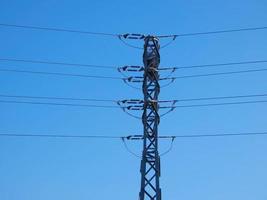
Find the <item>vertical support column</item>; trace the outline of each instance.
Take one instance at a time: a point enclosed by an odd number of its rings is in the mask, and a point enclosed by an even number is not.
[[[143,60],[144,64],[143,87],[142,86],[144,97],[144,109],[143,113],[142,118],[144,128],[143,139],[143,149],[141,165],[141,189],[139,195],[139,200],[161,200],[161,191],[159,183],[160,171],[160,159],[158,151],[158,125],[160,121],[160,117],[158,113],[159,108],[158,103],[158,98],[160,90],[159,79],[158,67],[160,62],[160,58],[159,49],[160,48],[158,38],[152,36],[148,36],[143,40],[145,41],[144,48]]]

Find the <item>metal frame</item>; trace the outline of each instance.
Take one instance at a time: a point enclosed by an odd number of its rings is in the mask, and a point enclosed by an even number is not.
[[[157,38],[153,36],[146,36],[144,39],[145,42],[144,47],[143,61],[144,65],[143,86],[142,87],[144,96],[143,113],[142,118],[144,129],[143,138],[143,149],[141,165],[141,187],[139,195],[139,200],[161,200],[161,191],[159,183],[160,171],[160,158],[158,150],[158,125],[160,121],[159,111],[158,98],[160,92],[159,77],[158,69],[160,61],[159,47],[159,42]]]
[[[142,84],[142,87],[144,98],[143,100],[136,99],[122,100],[117,102],[120,107],[129,115],[138,119],[142,119],[144,129],[142,136],[138,135],[131,136],[126,139],[135,140],[143,139],[143,148],[141,166],[140,170],[141,174],[141,186],[139,194],[139,200],[161,200],[161,191],[159,182],[160,174],[160,155],[158,151],[158,126],[160,122],[160,117],[165,115],[174,110],[176,101],[159,101],[158,99],[160,91],[160,81],[171,81],[167,85],[173,82],[175,78],[171,78],[171,74],[177,69],[173,67],[163,68],[159,68],[160,60],[160,56],[159,51],[160,47],[158,38],[154,36],[138,34],[125,34],[119,39],[131,39],[144,40],[144,47],[143,60],[144,66],[128,66],[119,67],[118,71],[123,74],[125,83],[130,86],[136,88],[129,83],[138,84]],[[170,71],[170,74],[166,77],[159,77],[159,71]],[[163,114],[159,114],[159,109],[170,109]],[[137,116],[134,112],[139,112],[143,111],[142,117]],[[125,72],[130,73],[130,77],[125,75]],[[139,75],[138,73],[143,73],[143,75]],[[168,149],[164,154],[170,151]]]

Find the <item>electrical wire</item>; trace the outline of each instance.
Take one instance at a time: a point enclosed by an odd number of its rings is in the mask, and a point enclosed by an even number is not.
[[[121,77],[107,76],[88,75],[80,74],[67,73],[51,72],[37,71],[27,70],[7,69],[3,68],[1,69],[0,67],[0,71],[4,72],[23,73],[47,75],[66,76],[72,77],[89,78],[105,79],[124,80],[126,80]],[[218,76],[225,75],[238,74],[245,73],[260,72],[267,71],[267,68],[262,68],[264,69],[258,69],[244,70],[236,71],[224,72],[220,72],[204,74],[187,75],[183,76],[169,77],[163,78],[160,80],[172,80],[176,79],[195,78],[199,77]],[[264,62],[266,61],[261,61]]]
[[[267,135],[267,132],[245,132],[241,133],[224,133],[208,134],[195,134],[179,135],[162,136],[159,136],[160,139],[170,139],[174,137],[175,138],[195,138],[212,137],[220,137],[237,136],[261,136]]]
[[[76,101],[80,101],[99,102],[107,102],[118,103],[118,101],[117,100],[105,99],[85,98],[64,97],[46,96],[41,96],[21,95],[14,95],[4,94],[0,94],[0,97],[9,98],[36,99],[55,100],[59,100]],[[178,99],[170,101],[171,102],[180,102],[197,101],[216,100],[230,99],[243,98],[245,98],[266,97],[267,96],[266,92],[262,94],[255,94],[241,95],[221,96],[210,97],[190,98]],[[255,103],[261,102],[265,102],[265,100],[263,101],[258,101],[238,102],[229,102],[232,103],[252,103],[257,102]],[[83,104],[70,104],[70,105],[90,106],[91,105]],[[47,103],[45,102],[28,102],[31,103]],[[118,107],[127,108],[127,105],[126,107],[120,106],[115,106]],[[159,103],[166,102],[164,101],[159,101]],[[195,106],[193,105],[184,105],[187,106]],[[178,106],[170,106],[175,108]],[[211,105],[209,104],[202,104],[205,105]],[[63,104],[64,105],[69,105],[69,104]],[[226,103],[221,103],[224,104]]]
[[[0,68],[0,71],[4,72],[21,73],[22,73],[45,75],[65,76],[72,77],[87,78],[106,79],[120,80],[124,80],[124,79],[120,77],[108,76],[87,75],[81,74],[66,73],[52,72],[37,71],[27,70],[7,69],[6,69]],[[196,78],[202,77],[217,76],[227,75],[236,74],[249,73],[256,72],[260,72],[267,71],[267,69],[257,69],[253,70],[244,70],[238,71],[222,72],[203,74],[190,75],[171,77],[167,78],[163,78],[160,80],[172,80],[177,79]]]
[[[20,98],[35,99],[39,99],[56,100],[64,100],[77,101],[81,101],[98,102],[114,102],[114,103],[118,101],[114,100],[104,99],[97,99],[85,98],[81,98],[65,97],[56,97],[40,96],[36,96],[20,95],[12,95],[0,94],[0,97],[13,98]]]
[[[82,104],[78,104],[62,103],[58,103],[44,102],[28,101],[21,101],[5,100],[0,100],[0,103],[8,103],[25,104],[39,105],[43,105],[60,106],[65,106],[78,107],[82,107],[99,108],[121,108],[118,106],[114,106],[102,105],[98,105]]]
[[[26,70],[9,69],[2,69],[0,67],[0,71],[5,72],[6,72],[23,73],[44,75],[48,75],[65,76],[73,77],[88,78],[92,78],[103,79],[107,79],[122,80],[122,78],[120,77],[103,76],[91,75],[78,74],[68,73],[51,72],[38,71]]]
[[[165,78],[165,80],[170,79],[178,79],[195,78],[201,77],[218,76],[227,75],[236,74],[249,73],[256,72],[260,72],[267,71],[267,68],[263,68],[265,69],[260,69],[244,70],[236,71],[224,72],[210,73],[204,74],[188,75],[182,76],[178,76],[170,78]]]
[[[220,63],[211,64],[195,65],[186,66],[176,67],[173,68],[177,69],[184,69],[201,68],[213,67],[220,66],[224,66],[239,65],[254,64],[267,63],[267,60],[253,60],[251,61],[246,61],[236,62]]]
[[[51,61],[37,60],[20,59],[10,58],[2,58],[1,56],[0,60],[3,61],[20,62],[28,63],[41,64],[57,65],[66,66],[84,67],[88,68],[92,68],[109,69],[113,69],[117,70],[116,66],[105,65],[101,65],[85,64],[74,63],[62,62]]]
[[[14,24],[0,23],[0,26],[6,27],[19,28],[29,29],[36,30],[52,31],[61,32],[75,33],[82,34],[93,35],[98,36],[106,36],[119,37],[120,35],[121,34],[108,33],[98,32],[84,31],[71,29],[55,28],[44,27],[38,26],[34,26],[22,25]]]
[[[219,106],[228,105],[234,105],[249,104],[263,103],[267,103],[267,100],[260,100],[256,101],[246,101],[234,102],[218,103],[201,104],[185,105],[172,106],[174,107],[172,108],[186,108],[201,107]]]
[[[118,102],[117,100],[103,99],[82,98],[64,97],[60,97],[42,96],[38,96],[20,95],[12,95],[0,94],[0,97],[13,98],[20,98],[39,99],[58,100],[63,100],[80,101],[99,102]],[[251,94],[247,95],[240,95],[226,96],[208,97],[193,98],[181,99],[172,100],[175,101],[180,102],[195,101],[214,100],[228,99],[241,98],[263,97],[266,97],[267,95],[267,94]]]
[[[114,106],[104,105],[82,104],[64,103],[45,102],[31,101],[24,101],[4,100],[0,100],[1,103],[11,103],[24,104],[43,105],[64,106],[81,107],[85,107],[106,108],[121,108],[123,111],[132,116],[133,115],[128,112],[126,112],[127,108],[127,106],[123,107],[118,105]],[[218,106],[227,105],[234,105],[245,104],[266,103],[267,101],[267,100],[254,100],[252,101],[245,101],[231,102],[215,103],[199,104],[183,105],[179,105],[167,107],[165,108],[169,108],[172,110],[176,108],[181,108],[202,107]],[[92,99],[77,98],[57,97],[50,97],[30,96],[8,95],[6,95],[0,94],[0,97],[22,98],[44,99],[59,100],[68,100],[89,101],[104,101],[117,103],[117,101],[110,100]],[[267,94],[260,94],[256,95],[243,95],[235,96],[213,97],[207,97],[201,98],[189,99],[173,100],[177,102],[182,101],[190,101],[211,100],[225,99],[238,98],[244,98],[259,97],[263,97],[267,96]],[[166,107],[162,107],[160,108],[164,108]],[[139,117],[136,118],[140,119]]]
[[[119,39],[123,44],[127,46],[135,49],[141,50],[145,49],[142,47],[136,46],[129,43],[125,41],[124,42],[124,38],[123,40],[120,36]]]
[[[267,71],[267,68],[262,68],[264,69],[257,69],[243,70],[237,71],[221,72],[212,73],[202,74],[186,75],[182,76],[178,76],[162,78],[159,80],[163,81],[166,80],[170,80],[174,81],[175,79],[179,79],[196,78],[202,77],[217,76],[222,76],[226,75],[241,74],[245,73],[262,72]]]
[[[126,138],[127,137],[123,137],[121,138],[125,148],[127,152],[128,152],[134,156],[135,157],[140,159],[143,157],[139,155],[131,150],[128,146],[125,140]]]
[[[177,138],[175,137],[170,137],[171,141],[170,147],[164,152],[160,154],[161,157],[166,155],[170,152],[172,151],[174,144],[174,140]]]
[[[108,33],[100,32],[96,32],[77,30],[71,29],[57,28],[53,28],[38,26],[21,25],[17,24],[1,23],[0,22],[0,26],[5,27],[19,28],[37,30],[52,31],[63,32],[74,33],[101,36],[110,36],[120,38],[124,36],[121,34]],[[159,35],[155,37],[161,38],[165,38],[172,37],[172,38],[189,36],[208,35],[215,34],[232,33],[237,32],[252,31],[263,30],[267,29],[267,27],[266,26],[263,26],[259,27],[255,27],[241,28],[224,30],[212,31],[203,32],[185,33],[178,34],[164,35]],[[142,39],[144,38],[139,38]]]
[[[266,97],[267,95],[267,94],[251,94],[247,95],[241,95],[229,96],[225,96],[209,97],[194,98],[182,99],[178,99],[174,101],[180,102],[195,101],[213,100],[231,99],[240,98],[245,98],[260,97]]]
[[[141,47],[139,46],[133,45],[123,40],[128,38],[120,37],[119,36],[120,41],[125,45],[132,48],[140,50],[143,50],[144,48],[145,47]],[[173,39],[165,44],[164,44],[159,48],[162,49],[163,49],[167,47],[173,43],[176,37],[174,35]],[[143,37],[137,39],[142,39],[141,38],[143,39]],[[131,39],[133,39],[132,37]],[[138,38],[134,38],[136,39]]]
[[[52,134],[54,135],[48,134],[23,134],[5,133],[0,133],[0,136],[7,137],[33,137],[50,138],[76,138],[93,139],[119,139],[125,137],[123,136],[116,136],[98,135],[76,135],[58,134]]]
[[[114,66],[110,65],[102,65],[86,64],[74,63],[64,62],[52,61],[36,60],[26,59],[8,58],[0,57],[0,61],[22,62],[27,63],[39,64],[43,64],[69,66],[85,67],[92,68],[110,69],[114,69],[117,70],[117,68],[114,64]],[[194,65],[175,67],[169,68],[172,69],[182,69],[201,68],[221,66],[241,65],[252,64],[256,64],[267,63],[267,60],[252,60],[250,61],[231,62],[221,63],[208,64],[198,65]],[[161,68],[158,70],[166,69],[170,69],[168,68]]]
[[[130,149],[127,144],[125,140],[143,140],[143,138],[135,139],[131,139],[131,137],[129,136],[117,136],[97,135],[77,135],[57,134],[52,134],[54,135],[48,134],[24,134],[4,133],[0,133],[0,137],[23,137],[42,138],[46,138],[75,139],[104,139],[106,140],[121,139],[123,143],[126,150],[131,154],[136,157],[140,159],[141,157],[142,156],[138,155],[131,150]],[[169,153],[173,148],[175,139],[188,138],[192,139],[193,138],[201,138],[222,137],[233,137],[240,136],[238,137],[245,136],[263,136],[267,135],[267,132],[247,132],[243,133],[227,133],[207,134],[198,134],[178,135],[167,136],[169,135],[161,136],[159,136],[158,139],[171,139],[171,143],[169,148],[164,152],[160,154],[161,157]]]
[[[81,135],[61,134],[19,134],[3,132],[0,132],[0,136],[3,137],[32,137],[51,138],[75,138],[94,139],[121,139],[123,138],[129,140],[133,140],[128,136],[117,136],[97,135]],[[214,137],[243,136],[262,136],[267,135],[267,131],[262,131],[264,132],[248,132],[228,133],[224,133],[204,134],[192,134],[176,135],[178,134],[170,135],[163,135],[157,137],[160,139],[164,139],[183,138],[197,138],[210,137]],[[137,140],[143,140],[143,138],[141,138]],[[138,139],[133,139],[136,140]]]
[[[177,37],[179,37],[193,36],[206,35],[217,34],[230,33],[241,32],[252,31],[263,30],[267,29],[267,27],[266,26],[263,26],[259,27],[250,27],[246,28],[232,29],[224,30],[212,31],[202,32],[186,33],[177,34],[167,35],[160,35],[156,37],[160,38]]]

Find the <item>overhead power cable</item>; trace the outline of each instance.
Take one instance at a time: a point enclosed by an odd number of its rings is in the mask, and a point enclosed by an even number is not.
[[[173,106],[173,108],[186,108],[201,107],[206,107],[217,106],[230,105],[234,105],[249,104],[265,103],[267,103],[267,100],[258,100],[256,101],[245,101],[233,102],[217,103],[200,104],[186,105],[181,105]]]
[[[122,78],[120,77],[105,76],[89,75],[79,74],[67,73],[51,72],[38,71],[26,70],[7,69],[3,69],[3,67],[0,71],[5,72],[23,73],[33,74],[46,75],[65,76],[73,77],[88,78],[92,78],[103,79],[107,79],[122,80]]]
[[[65,97],[46,96],[40,96],[22,95],[13,95],[1,94],[0,92],[0,97],[11,98],[16,98],[37,99],[56,100],[61,100],[80,101],[99,102],[111,102],[115,103],[119,102],[117,100],[105,99],[84,98]],[[241,95],[223,96],[208,97],[192,98],[183,98],[170,101],[171,102],[175,101],[180,102],[194,101],[213,100],[231,99],[240,98],[247,98],[262,97],[266,97],[267,95],[267,94],[249,94],[247,95]],[[166,101],[164,101],[159,101],[159,103],[162,103]]]
[[[113,106],[105,105],[98,105],[84,104],[80,104],[62,103],[46,102],[28,101],[23,101],[5,100],[0,100],[0,103],[10,103],[23,104],[42,105],[62,106],[81,107],[85,107],[104,108],[120,108],[124,110],[126,110],[130,108],[130,107]],[[267,103],[267,100],[257,100],[253,101],[245,101],[233,102],[217,103],[199,104],[185,105],[181,105],[165,107],[163,106],[158,108],[166,109],[167,108],[172,110],[176,108],[184,108],[201,107],[220,106],[227,105],[231,105],[250,104],[263,103]]]
[[[106,79],[123,80],[127,80],[130,78],[125,78],[110,76],[104,76],[90,75],[78,74],[68,73],[50,72],[38,71],[26,70],[8,69],[0,68],[0,71],[4,72],[23,73],[33,74],[46,75],[65,76],[73,77],[88,78]],[[238,71],[222,72],[213,73],[203,74],[190,75],[171,77],[159,79],[162,80],[172,80],[176,79],[195,78],[199,77],[218,76],[236,74],[249,73],[256,72],[260,72],[267,71],[267,68],[265,68],[263,69],[242,70]]]
[[[0,57],[0,61],[19,62],[27,63],[40,64],[58,65],[65,66],[83,67],[90,68],[110,69],[118,70],[117,69],[118,66],[108,65],[102,65],[88,64],[74,63],[64,62],[54,61],[38,60],[26,59],[8,58]],[[222,63],[206,64],[198,65],[178,66],[166,68],[159,68],[162,69],[184,69],[199,68],[203,68],[221,66],[241,65],[252,64],[256,64],[267,63],[267,60],[250,60],[250,61],[230,62]]]
[[[188,75],[182,76],[178,76],[170,78],[165,78],[165,80],[181,79],[192,78],[204,77],[215,76],[221,76],[225,75],[240,74],[245,73],[260,72],[267,71],[267,68],[262,68],[264,69],[259,69],[243,70],[236,71],[222,72],[211,73],[203,74]]]
[[[77,135],[59,134],[27,134],[23,134],[5,133],[0,133],[0,136],[13,137],[37,137],[54,138],[76,138],[93,139],[119,139],[125,137],[123,136],[116,136],[98,135]]]
[[[63,103],[58,103],[44,102],[28,101],[21,101],[5,100],[0,100],[1,103],[8,103],[25,104],[40,105],[44,105],[61,106],[65,106],[78,107],[82,107],[99,108],[122,108],[118,106],[101,105],[84,104],[79,104]]]
[[[211,64],[195,65],[184,66],[176,67],[172,67],[175,69],[185,69],[202,68],[212,67],[221,66],[227,66],[238,65],[255,64],[267,63],[267,60],[254,60],[252,61],[248,61],[234,62],[218,63]]]
[[[100,36],[106,36],[119,37],[119,38],[123,37],[133,39],[144,39],[145,36],[143,34],[117,34],[113,33],[95,32],[78,30],[61,28],[54,28],[38,26],[20,25],[18,24],[0,23],[0,26],[4,27],[19,28],[37,30],[50,31],[63,32],[74,33],[91,35]],[[163,38],[167,38],[169,37],[173,38],[180,37],[193,36],[206,35],[217,34],[232,33],[239,32],[256,31],[263,30],[267,29],[267,26],[261,26],[259,27],[252,27],[242,28],[232,29],[213,31],[200,32],[186,33],[177,34],[163,35],[159,35],[156,37]],[[127,36],[136,36],[132,38],[130,37],[124,37]]]
[[[62,62],[51,61],[35,60],[22,59],[6,58],[0,58],[1,61],[5,61],[20,62],[28,63],[41,64],[57,65],[66,66],[82,67],[91,68],[109,69],[113,69],[117,70],[116,66],[104,65],[85,64],[74,63]]]
[[[1,132],[0,135],[2,137],[34,137],[55,138],[70,138],[93,139],[119,139],[123,138],[129,140],[139,140],[143,138],[143,136],[141,135],[118,136],[98,135],[80,135],[60,134],[25,134],[5,133]],[[239,136],[261,136],[267,135],[266,131],[262,132],[251,132],[231,133],[225,133],[205,134],[197,134],[171,135],[164,135],[157,137],[161,139],[182,138],[195,138],[214,137],[218,137]]]
[[[157,36],[160,38],[164,38],[171,37],[171,38],[175,37],[179,37],[194,36],[206,35],[219,34],[229,33],[244,32],[251,31],[266,30],[267,28],[267,26],[262,26],[260,27],[253,27],[243,28],[233,29],[223,30],[213,31],[201,32],[185,33],[178,34],[166,35],[161,35]]]
[[[85,98],[81,98],[65,97],[55,97],[41,96],[37,96],[21,95],[10,95],[0,94],[0,97],[13,98],[19,98],[34,99],[38,99],[55,100],[64,100],[77,101],[81,101],[98,102],[117,102],[116,100],[104,99],[99,99]]]
[[[261,136],[267,135],[267,132],[244,132],[242,133],[224,133],[208,134],[196,134],[180,135],[175,135],[165,136],[161,136],[162,139],[167,138],[165,139],[174,138],[196,138],[213,137],[220,137],[243,136],[258,136],[263,135]]]
[[[37,26],[20,25],[14,24],[0,23],[0,26],[6,27],[19,28],[28,29],[37,30],[50,31],[63,32],[74,33],[90,35],[99,36],[107,36],[118,37],[121,35],[119,34],[110,33],[98,32],[84,31],[71,29],[57,28],[53,28]]]
[[[219,72],[214,73],[200,74],[186,75],[182,76],[166,77],[158,79],[161,81],[168,80],[169,80],[173,82],[174,80],[179,79],[196,78],[204,77],[217,76],[233,75],[236,74],[250,73],[259,72],[263,72],[267,71],[267,68],[262,68],[264,69],[257,69],[241,70],[237,71]],[[137,76],[133,76],[131,77],[122,79],[125,81],[138,83],[142,82],[142,77]]]
[[[205,97],[195,98],[179,99],[175,100],[175,101],[179,102],[196,101],[211,100],[215,100],[230,99],[241,98],[245,98],[262,97],[266,97],[267,95],[267,94],[251,94],[249,95],[239,95],[229,96],[225,96],[209,97]]]

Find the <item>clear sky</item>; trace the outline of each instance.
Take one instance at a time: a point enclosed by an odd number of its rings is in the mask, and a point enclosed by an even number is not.
[[[121,140],[54,139],[48,138],[20,138],[0,137],[0,200],[104,200],[137,200],[140,182],[140,160],[129,154],[124,148]],[[117,33],[174,34],[262,26],[267,26],[267,0],[233,0],[229,1],[209,0],[190,0],[140,1],[114,0],[66,1],[0,0],[0,23],[4,23]],[[267,170],[267,136],[241,137],[185,139],[177,139],[171,152],[162,158],[162,172],[161,183],[163,200],[238,200],[266,200]],[[127,47],[118,40],[110,37],[94,37],[86,35],[0,27],[0,58],[11,58],[108,65],[142,65],[142,51]],[[132,133],[142,133],[141,121],[134,119],[117,109],[90,108],[0,103],[0,133],[26,133],[104,135],[128,135]],[[267,59],[267,32],[263,31],[177,38],[173,44],[161,50],[161,66],[182,66]],[[267,131],[266,118],[267,108],[266,104],[249,104],[243,105],[177,109],[161,120],[159,133],[163,135],[176,134],[174,135]],[[0,94],[115,99],[142,98],[141,92],[130,88],[121,81],[22,74],[0,72]],[[190,98],[267,93],[266,72],[207,77],[178,80],[168,88],[162,88],[160,99]],[[0,68],[114,76],[119,76],[118,72],[110,70],[89,69],[50,65],[0,61]],[[176,71],[176,76],[227,71],[264,68],[266,64],[235,66]],[[141,152],[141,142],[133,142],[128,145],[137,153]],[[168,147],[168,141],[160,143],[162,152]],[[134,44],[142,46],[142,42]]]

